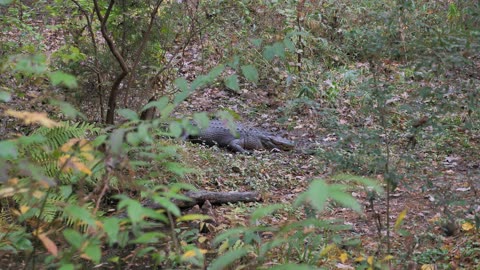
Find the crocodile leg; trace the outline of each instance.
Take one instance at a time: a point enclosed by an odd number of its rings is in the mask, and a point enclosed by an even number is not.
[[[248,151],[243,148],[239,143],[239,140],[237,139],[232,141],[231,141],[229,145],[228,146],[229,149],[234,152],[244,153],[248,153]]]

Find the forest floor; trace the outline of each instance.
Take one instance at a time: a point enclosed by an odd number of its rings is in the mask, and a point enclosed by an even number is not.
[[[304,192],[313,179],[320,178],[332,183],[331,176],[343,172],[336,169],[335,163],[318,155],[306,154],[304,150],[334,151],[332,147],[339,140],[334,131],[322,126],[323,109],[313,106],[301,106],[292,110],[288,103],[293,93],[287,89],[272,89],[248,86],[237,93],[219,85],[198,90],[176,109],[175,116],[187,116],[197,112],[213,113],[227,109],[239,115],[240,121],[249,125],[278,133],[296,142],[297,150],[289,152],[258,151],[251,155],[235,154],[223,149],[188,143],[182,143],[184,162],[196,169],[197,173],[187,176],[185,180],[202,190],[217,191],[256,191],[262,193],[263,203],[244,203],[214,206],[210,212],[214,221],[208,232],[198,235],[202,240],[198,246],[214,253],[216,249],[211,246],[212,239],[226,229],[248,225],[251,212],[255,209],[271,203],[280,203],[285,205],[284,209],[260,221],[271,226],[280,226],[304,219],[306,215],[303,209],[293,209],[292,204],[300,193]],[[462,153],[460,147],[448,156],[427,157],[424,149],[417,149],[418,166],[414,169],[419,171],[418,176],[412,176],[411,172],[402,177],[398,186],[390,195],[390,229],[391,255],[403,262],[394,269],[417,269],[422,265],[436,264],[456,268],[472,269],[480,266],[478,258],[480,245],[478,237],[467,220],[473,220],[475,212],[480,211],[478,196],[480,189],[479,156]],[[382,260],[386,249],[386,226],[387,204],[384,194],[370,201],[369,192],[361,186],[351,186],[349,191],[364,207],[361,214],[332,202],[316,217],[320,220],[341,220],[352,229],[341,233],[345,242],[355,238],[361,241],[354,246],[342,245],[316,264],[330,268],[353,269],[358,261],[369,256],[374,256],[375,260]],[[192,65],[184,69],[185,76],[193,78],[200,67],[195,66],[196,59],[188,57],[199,54],[186,52],[183,61]],[[356,109],[346,106],[336,109],[346,122]],[[270,266],[282,262],[282,254],[267,260]],[[394,230],[395,224],[402,212],[406,214],[400,229]],[[376,179],[384,186],[382,174],[370,175],[366,176]],[[478,145],[478,136],[472,134],[470,143]],[[348,259],[342,261],[339,257],[343,249],[348,255]],[[448,205],[449,201],[463,201],[458,204]],[[321,246],[312,248],[319,250]]]
[[[479,155],[466,156],[459,151],[447,156],[437,156],[434,160],[424,157],[423,149],[419,149],[418,177],[403,176],[398,186],[391,194],[390,208],[391,254],[405,263],[394,269],[418,269],[423,262],[438,260],[439,264],[449,264],[453,269],[460,268],[480,267],[480,261],[465,250],[471,248],[475,250],[472,254],[479,255],[480,242],[466,220],[473,220],[474,211],[480,211],[478,196],[480,191]],[[283,152],[257,152],[252,155],[233,154],[221,149],[188,144],[183,145],[189,157],[187,162],[202,171],[190,181],[200,189],[216,191],[260,191],[263,196],[263,204],[276,203],[282,203],[286,205],[284,210],[263,220],[265,224],[278,226],[303,219],[306,214],[301,210],[292,210],[291,205],[301,192],[305,191],[312,179],[319,178],[329,180],[331,176],[342,172],[335,169],[335,163],[316,155],[305,154],[301,151]],[[194,93],[176,112],[180,115],[190,115],[194,112],[204,111],[213,113],[218,110],[229,109],[240,115],[241,121],[271,131],[278,131],[297,143],[297,150],[318,149],[325,151],[338,141],[334,132],[322,126],[322,109],[306,106],[294,112],[286,112],[287,103],[292,93],[284,89],[267,89],[263,88],[245,89],[239,94],[222,87],[202,89]],[[385,196],[380,196],[371,201],[365,188],[353,185],[349,191],[364,207],[362,214],[331,203],[317,218],[321,220],[344,220],[344,224],[351,225],[352,229],[343,233],[344,239],[360,238],[360,245],[348,248],[349,259],[342,262],[334,255],[317,263],[328,268],[353,269],[357,258],[371,256],[380,261],[380,254],[386,255],[386,223],[387,205]],[[206,235],[209,240],[225,229],[249,224],[249,214],[262,204],[250,203],[232,205],[214,206],[213,210],[216,229]],[[396,221],[404,210],[406,214],[401,228],[411,234],[405,234],[400,230],[393,230]],[[349,119],[349,115],[357,108],[337,108],[343,119]],[[460,205],[446,207],[446,201],[461,200]],[[381,174],[369,176],[384,184]],[[473,135],[470,142],[479,144],[478,136]],[[210,241],[204,241],[203,247],[210,250]],[[443,201],[439,201],[437,194],[444,194]],[[272,258],[271,265],[279,262],[278,258]],[[466,247],[465,243],[473,243],[473,247]],[[430,187],[426,187],[426,182],[432,183]]]

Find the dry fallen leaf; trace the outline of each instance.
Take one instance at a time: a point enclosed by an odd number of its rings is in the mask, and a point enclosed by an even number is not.
[[[462,230],[465,231],[469,231],[474,229],[475,227],[474,225],[469,222],[466,222],[462,224]]]
[[[39,239],[45,247],[49,252],[51,254],[56,257],[58,256],[58,248],[54,242],[49,238],[48,238],[46,234],[42,233],[44,234],[39,234],[38,237]]]
[[[32,112],[22,111],[8,110],[4,113],[13,117],[23,120],[25,124],[30,124],[35,123],[39,124],[48,128],[54,128],[52,127],[60,126],[60,124],[48,118],[47,114],[45,113]]]

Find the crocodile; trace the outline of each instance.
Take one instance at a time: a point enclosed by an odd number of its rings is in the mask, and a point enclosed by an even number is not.
[[[245,126],[240,123],[235,123],[236,132],[232,133],[228,126],[228,122],[220,120],[211,120],[208,127],[203,129],[199,129],[199,133],[195,135],[188,135],[187,137],[188,141],[204,143],[211,146],[216,145],[220,147],[226,148],[234,152],[245,153],[249,153],[249,150],[269,150],[278,149],[286,151],[294,149],[294,143],[289,140],[260,129]]]

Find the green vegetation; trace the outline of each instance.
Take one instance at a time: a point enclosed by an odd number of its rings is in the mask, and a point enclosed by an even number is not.
[[[146,268],[189,269],[435,269],[474,269],[480,266],[480,202],[479,195],[480,109],[480,4],[476,1],[301,1],[208,0],[204,1],[121,0],[21,1],[0,0],[2,34],[0,38],[0,112],[3,118],[0,128],[0,235],[1,264],[16,269]],[[191,120],[204,127],[212,117],[284,130],[298,143],[294,152],[234,155],[216,147],[208,148],[183,142],[186,133],[195,132]],[[180,204],[191,200],[186,192],[198,189],[213,191],[258,191],[264,201],[181,208]]]

